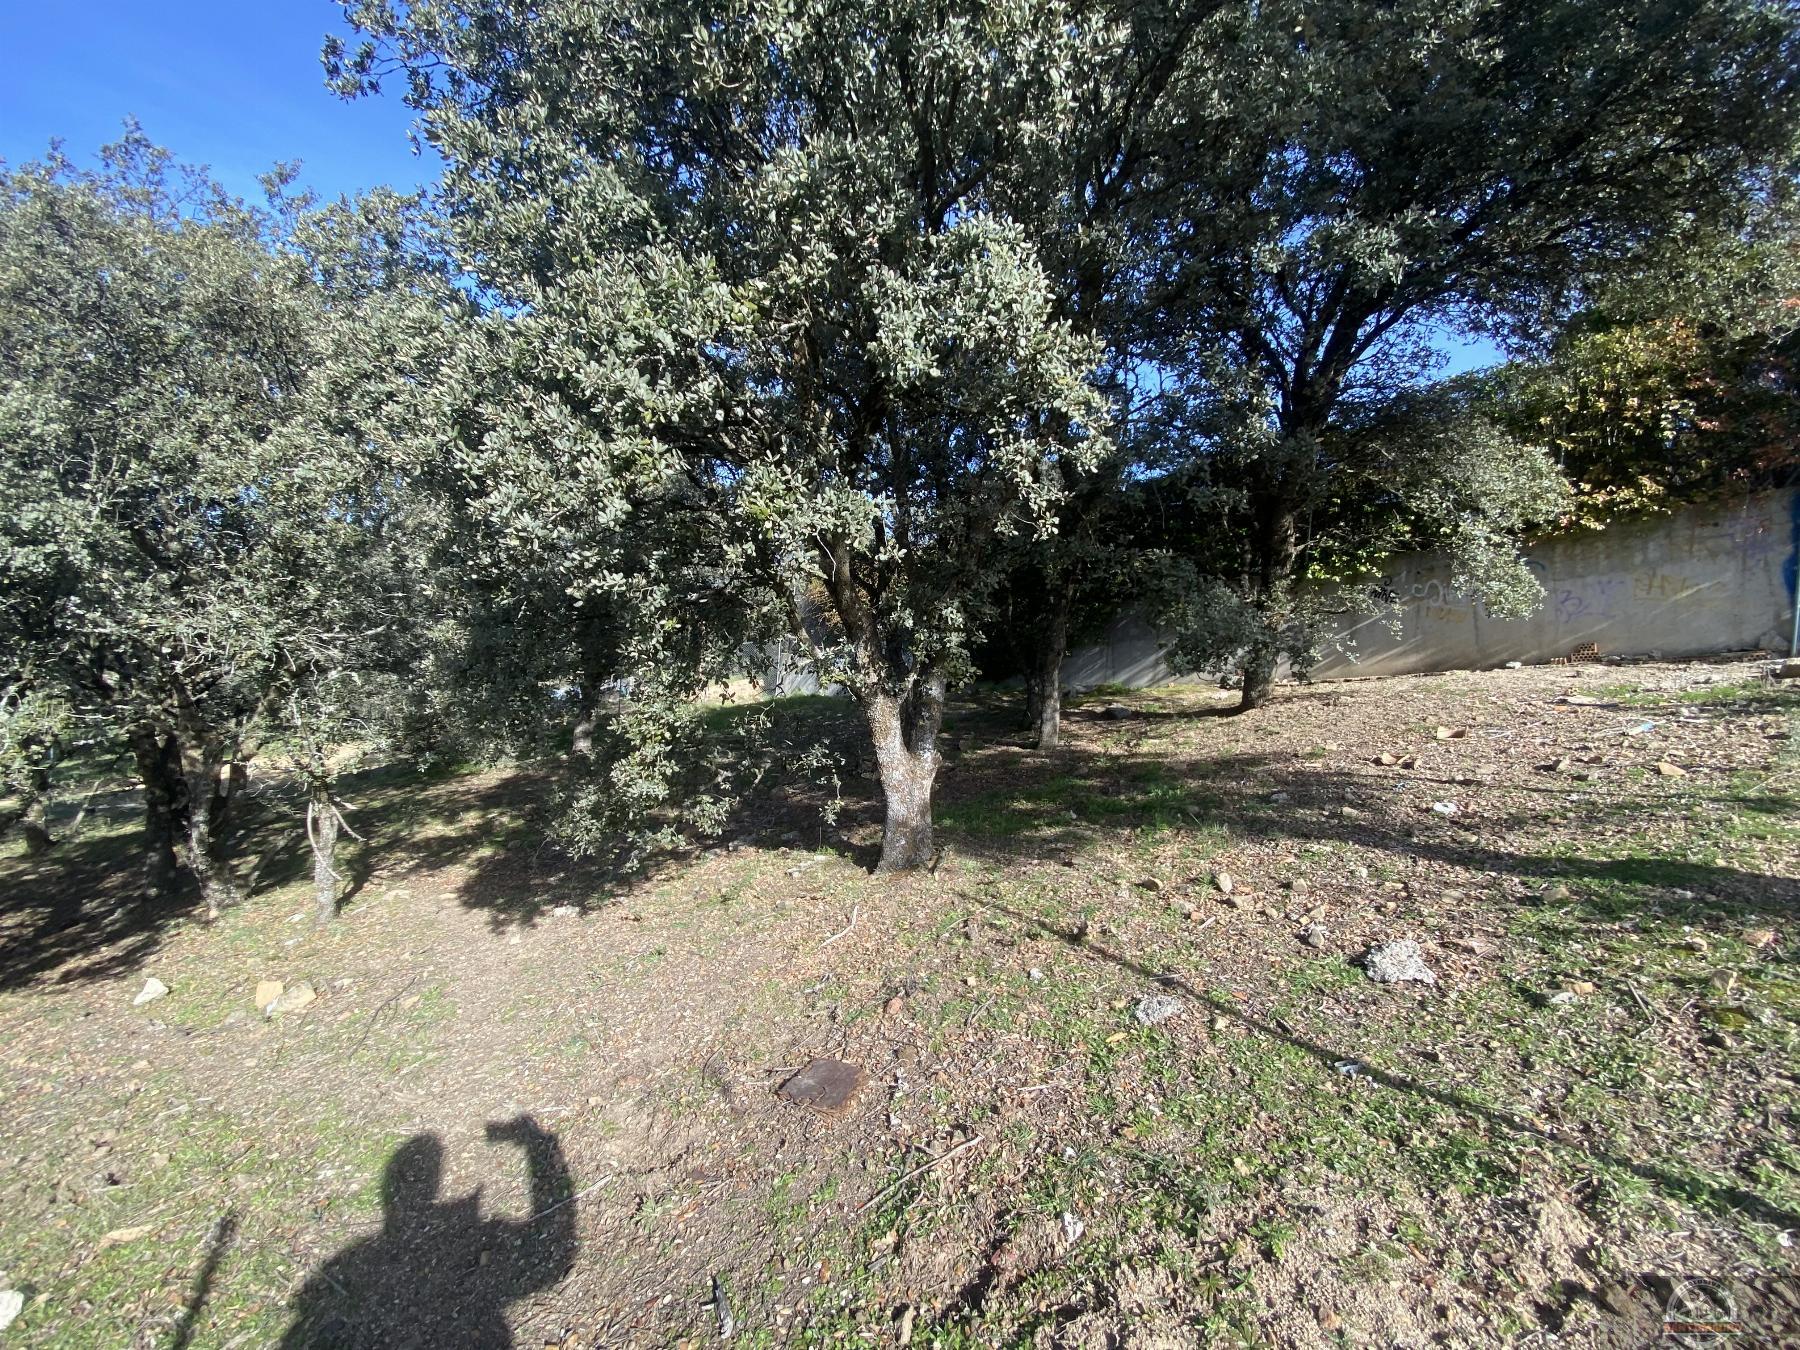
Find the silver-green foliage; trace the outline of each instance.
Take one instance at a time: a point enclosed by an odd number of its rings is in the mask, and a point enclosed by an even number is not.
[[[179,170],[135,128],[86,172],[57,155],[0,176],[0,629],[15,678],[30,689],[55,691],[87,733],[130,738],[186,833],[184,857],[214,903],[231,889],[212,855],[222,773],[296,698],[396,648],[405,608],[394,538],[422,356],[444,343],[446,293],[412,268],[404,204],[388,196],[323,208],[282,194],[284,176],[271,178],[272,209],[250,209],[198,173]]]
[[[662,0],[557,0],[525,6],[498,0],[371,0],[348,7],[367,44],[327,52],[347,93],[399,75],[448,166],[444,189],[463,264],[492,298],[524,390],[488,412],[465,453],[481,510],[510,557],[556,556],[577,599],[632,610],[623,665],[677,698],[707,672],[703,659],[783,629],[801,637],[820,680],[846,685],[893,744],[896,770],[929,783],[944,682],[961,674],[999,573],[1002,541],[1050,528],[1065,484],[1104,448],[1105,408],[1089,381],[1098,348],[1057,316],[1058,296],[1029,235],[1001,204],[1022,177],[1055,171],[1094,43],[1114,40],[1046,0],[923,5],[910,0],[717,6]],[[711,619],[707,643],[683,646],[669,638]]]

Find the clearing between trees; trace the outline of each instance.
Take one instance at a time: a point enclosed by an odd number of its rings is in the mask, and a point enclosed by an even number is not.
[[[1671,1300],[1724,1289],[1748,1333],[1800,1335],[1792,1242],[1800,1230],[1795,915],[1800,896],[1800,697],[1740,663],[1462,673],[1297,688],[1240,717],[1222,691],[1184,686],[1073,701],[1059,751],[1031,752],[999,702],[952,701],[935,870],[873,877],[882,811],[873,781],[848,782],[836,827],[821,827],[817,789],[778,788],[742,808],[726,841],[621,888],[545,846],[533,820],[557,766],[428,776],[396,767],[347,783],[349,900],[338,925],[314,931],[307,853],[286,804],[248,819],[233,849],[256,881],[216,922],[134,900],[137,798],[94,795],[81,828],[47,855],[0,858],[8,904],[0,960],[0,1085],[8,1102],[0,1260],[23,1305],[6,1343],[33,1346],[1201,1345],[1640,1344],[1661,1334]],[[859,1088],[835,1114],[785,1099],[781,1086],[821,1057],[860,1068]],[[1359,963],[1371,947],[1413,938],[1436,982],[1377,984]],[[849,703],[812,698],[777,705],[814,732],[858,729]],[[51,812],[65,836],[79,797]]]

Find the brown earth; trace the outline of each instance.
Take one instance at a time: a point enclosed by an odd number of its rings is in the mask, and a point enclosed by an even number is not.
[[[7,1345],[675,1345],[740,1344],[1052,1345],[1642,1343],[1681,1298],[1712,1297],[1768,1344],[1800,1342],[1795,923],[1800,888],[1798,697],[1743,664],[1529,669],[1297,687],[1257,714],[1228,717],[1221,692],[1173,687],[1072,708],[1065,749],[1047,758],[1020,746],[1002,706],[970,703],[952,719],[960,750],[940,784],[941,865],[899,880],[868,875],[877,817],[870,783],[848,782],[837,827],[820,824],[818,789],[779,791],[745,808],[728,844],[668,860],[627,888],[555,853],[531,823],[548,774],[371,775],[351,793],[362,845],[343,917],[322,936],[308,923],[301,842],[275,790],[242,851],[261,864],[257,893],[215,924],[127,903],[130,800],[122,795],[47,859],[1,858],[0,1087],[6,1097],[0,1280],[27,1295]],[[841,1112],[796,1106],[777,1089],[822,1056],[861,1067],[867,1080]],[[1436,984],[1377,985],[1355,964],[1370,945],[1416,938]],[[307,1008],[265,1019],[252,992],[269,979],[316,989]],[[849,736],[842,710],[815,700],[799,725]],[[1152,993],[1180,1001],[1173,1018],[1144,1027],[1133,1012]],[[172,992],[133,1007],[148,976]]]

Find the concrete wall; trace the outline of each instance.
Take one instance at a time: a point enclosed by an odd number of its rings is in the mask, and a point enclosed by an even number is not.
[[[1499,666],[1509,660],[1536,662],[1567,654],[1579,644],[1595,642],[1603,655],[1658,653],[1670,659],[1745,648],[1788,649],[1800,546],[1800,492],[1763,493],[1731,504],[1685,508],[1675,514],[1542,541],[1526,554],[1547,593],[1540,608],[1526,619],[1500,620],[1451,586],[1447,562],[1430,554],[1396,557],[1385,578],[1396,604],[1382,615],[1352,617],[1325,648],[1315,679]],[[1114,625],[1102,643],[1073,652],[1064,666],[1065,685],[1077,690],[1108,682],[1141,688],[1170,678],[1153,627],[1128,616]]]

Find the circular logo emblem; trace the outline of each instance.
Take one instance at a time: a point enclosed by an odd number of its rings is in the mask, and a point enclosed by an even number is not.
[[[1665,1310],[1664,1336],[1684,1344],[1721,1344],[1742,1331],[1742,1323],[1738,1320],[1734,1298],[1724,1282],[1706,1277],[1690,1277],[1675,1282]]]

